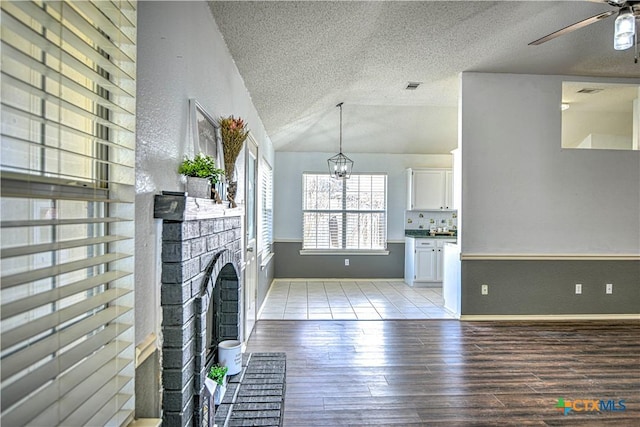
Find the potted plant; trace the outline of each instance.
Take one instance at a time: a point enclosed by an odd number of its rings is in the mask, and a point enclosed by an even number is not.
[[[221,169],[216,168],[214,159],[210,156],[200,153],[192,159],[186,158],[180,165],[178,169],[179,173],[187,177],[187,192],[190,196],[204,198],[211,198],[211,192],[212,186],[216,184],[219,180],[224,171]]]
[[[228,367],[224,366],[220,366],[219,364],[214,364],[210,369],[207,375],[207,381],[213,381],[217,386],[213,395],[214,397],[214,404],[219,406],[226,391],[226,379],[227,375]]]
[[[237,180],[235,176],[235,163],[249,132],[246,124],[242,118],[231,117],[223,117],[219,119],[219,123],[223,148],[223,152],[225,167],[225,175],[228,183],[227,196],[232,208],[238,207],[235,200],[237,189]]]

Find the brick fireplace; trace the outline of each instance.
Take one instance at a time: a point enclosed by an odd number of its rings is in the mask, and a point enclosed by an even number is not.
[[[155,197],[154,217],[162,219],[162,271],[161,275],[162,339],[163,427],[201,426],[203,421],[204,391],[204,381],[209,367],[216,362],[216,350],[218,343],[224,340],[242,340],[241,322],[242,316],[241,234],[242,218],[240,209],[226,209],[208,200],[189,198],[182,195],[163,194]]]

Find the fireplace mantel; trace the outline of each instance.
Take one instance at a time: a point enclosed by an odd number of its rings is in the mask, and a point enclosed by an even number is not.
[[[216,218],[242,216],[244,212],[243,206],[232,208],[227,207],[227,203],[218,204],[212,199],[207,199],[190,197],[180,193],[166,194],[170,192],[163,192],[163,195],[155,195],[154,206],[154,218],[158,218],[170,221],[187,221]]]

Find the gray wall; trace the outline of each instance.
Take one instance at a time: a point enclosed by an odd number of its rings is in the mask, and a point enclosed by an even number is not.
[[[388,244],[389,255],[300,255],[301,243],[297,242],[289,243],[277,242],[275,246],[276,257],[275,278],[365,278],[404,278],[404,243],[392,243]],[[344,258],[349,258],[350,266],[344,266]]]
[[[260,152],[273,166],[273,148],[247,90],[205,1],[144,1],[138,3],[137,123],[136,168],[136,254],[135,269],[136,281],[135,334],[136,344],[153,332],[159,335],[161,317],[160,302],[160,247],[161,221],[153,219],[153,196],[164,190],[183,191],[184,187],[176,168],[184,156],[194,154],[194,147],[189,131],[188,98],[196,98],[213,117],[232,115],[244,117],[260,147]],[[137,387],[148,392],[159,390],[156,378],[142,375],[142,370],[136,378]],[[153,410],[138,408],[142,413],[151,414]],[[144,372],[159,372],[158,366]],[[268,278],[261,277],[262,283],[269,282]]]
[[[639,313],[640,287],[640,152],[609,150],[561,150],[561,111],[562,76],[545,76],[462,73],[461,120],[462,190],[459,240],[462,250],[462,314],[492,314]],[[580,296],[574,295],[574,285],[588,281],[588,289],[602,286],[602,292],[588,292]],[[516,261],[507,259],[514,254],[545,257],[555,261]],[[604,296],[604,283],[614,283],[614,296]],[[489,296],[480,297],[480,283],[490,284]],[[473,257],[504,256],[505,260],[469,260]],[[626,82],[631,80],[587,79],[587,81]],[[614,256],[626,256],[630,261],[614,261]],[[602,260],[573,262],[581,257]]]
[[[461,303],[461,311],[463,315],[497,314],[502,315],[516,314],[523,315],[572,314],[621,314],[638,313],[640,305],[640,261],[536,261],[462,261],[462,272],[464,287]],[[481,284],[489,283],[489,295],[481,296]],[[613,294],[605,294],[605,283],[613,283],[614,287]],[[582,294],[575,295],[575,283],[582,283]]]
[[[278,258],[274,256],[268,263],[267,265],[260,269],[258,273],[257,304],[258,309],[262,306],[265,300],[270,287],[272,281],[273,281],[275,269],[275,260]]]

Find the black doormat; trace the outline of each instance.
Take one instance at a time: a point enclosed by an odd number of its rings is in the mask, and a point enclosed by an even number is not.
[[[226,393],[221,404],[216,408],[215,422],[218,427],[257,426],[282,426],[284,412],[286,357],[286,353],[249,353],[243,355],[243,367],[241,373],[230,377]]]

